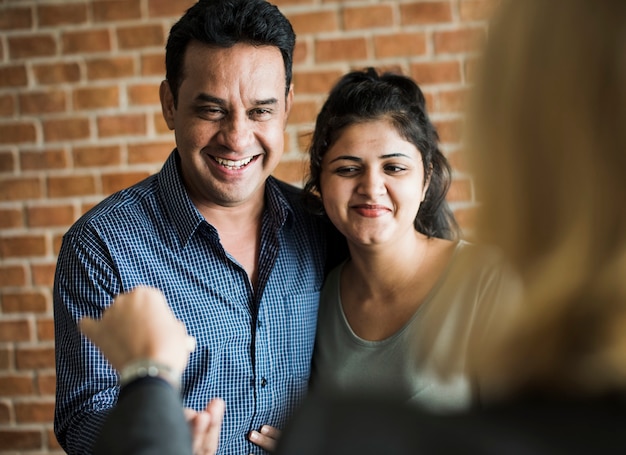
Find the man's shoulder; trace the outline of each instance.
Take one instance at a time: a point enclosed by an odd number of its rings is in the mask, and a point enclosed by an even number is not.
[[[115,224],[131,218],[135,219],[148,216],[148,212],[158,204],[157,187],[156,175],[152,175],[142,181],[122,190],[116,192],[106,197],[85,213],[74,223],[68,231],[68,234],[79,232],[90,227],[96,227],[100,228],[105,227],[110,224]]]

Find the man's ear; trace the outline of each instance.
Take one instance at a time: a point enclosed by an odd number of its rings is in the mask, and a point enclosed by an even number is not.
[[[176,108],[173,95],[169,83],[166,79],[161,82],[159,93],[162,111],[162,114],[167,125],[170,130],[174,130],[174,116]]]
[[[285,102],[285,118],[283,128],[286,128],[288,119],[289,117],[290,111],[292,107],[294,95],[294,86],[295,85],[291,84],[288,91]]]

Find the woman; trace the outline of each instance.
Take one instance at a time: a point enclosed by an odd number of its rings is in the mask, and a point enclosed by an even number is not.
[[[310,177],[304,189],[314,200],[319,197],[320,207],[347,240],[350,258],[328,275],[321,297],[311,383],[313,390],[335,393],[370,393],[381,392],[437,410],[465,409],[474,397],[471,381],[463,372],[465,342],[472,333],[472,319],[494,312],[502,283],[509,281],[495,251],[458,241],[459,230],[445,199],[451,177],[450,166],[438,147],[437,132],[428,117],[423,93],[410,78],[392,74],[379,75],[372,68],[346,74],[333,89],[318,116],[310,150]],[[444,360],[437,354],[440,349],[448,350],[458,363],[458,374],[446,382],[439,381],[432,374],[433,363]],[[475,267],[463,280],[452,283],[448,278],[458,262],[470,256]],[[428,346],[422,341],[421,334],[425,327],[436,327],[439,336]]]
[[[626,453],[626,283],[626,34],[626,3],[622,0],[504,0],[490,28],[489,38],[476,79],[468,125],[468,161],[481,205],[476,228],[479,240],[496,246],[523,279],[524,299],[515,312],[498,318],[498,324],[478,318],[466,355],[466,367],[481,386],[482,408],[441,416],[415,411],[410,416],[402,408],[370,400],[357,402],[309,400],[282,437],[279,453],[319,454],[362,453],[526,453],[539,454]],[[441,361],[435,368],[442,381],[455,376],[457,365]],[[439,326],[425,327],[423,339],[439,337]],[[474,264],[468,263],[459,268],[459,281]],[[306,436],[315,427],[315,438]]]

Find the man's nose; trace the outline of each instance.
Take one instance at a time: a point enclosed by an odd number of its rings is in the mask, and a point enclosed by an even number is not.
[[[239,152],[244,150],[252,143],[254,135],[251,120],[242,114],[231,114],[224,119],[220,125],[220,130],[218,137],[220,144],[226,148],[235,152]]]

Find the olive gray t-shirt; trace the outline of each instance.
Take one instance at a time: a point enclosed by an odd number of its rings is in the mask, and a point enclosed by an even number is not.
[[[502,300],[502,290],[514,282],[512,271],[503,266],[502,260],[495,250],[460,241],[446,269],[430,293],[414,314],[398,332],[381,341],[371,341],[360,338],[352,330],[344,314],[341,302],[340,277],[343,264],[331,271],[322,290],[311,381],[312,390],[318,392],[363,394],[368,393],[384,393],[398,399],[420,405],[434,411],[451,411],[467,409],[473,400],[473,388],[470,380],[463,372],[464,352],[475,321],[479,318],[493,318],[497,306],[513,304]],[[443,382],[433,371],[433,362],[457,362],[458,372]],[[462,262],[472,266],[461,274],[451,271]]]

